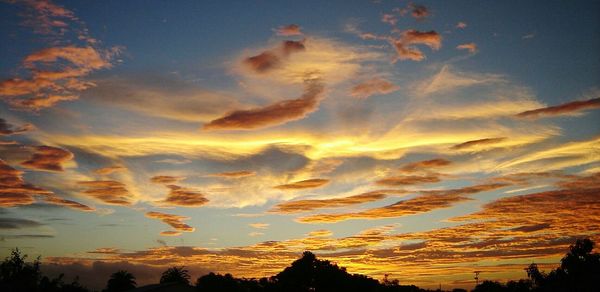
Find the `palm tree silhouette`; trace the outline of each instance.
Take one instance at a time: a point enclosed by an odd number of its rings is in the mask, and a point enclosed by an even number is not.
[[[111,275],[107,283],[107,288],[104,290],[107,292],[118,292],[130,290],[136,288],[137,283],[136,283],[134,275],[124,270],[119,270]]]
[[[160,281],[161,285],[163,283],[170,283],[174,282],[188,284],[189,286],[189,282],[190,276],[188,270],[186,270],[184,266],[180,267],[173,267],[169,268],[164,272],[162,274]]]

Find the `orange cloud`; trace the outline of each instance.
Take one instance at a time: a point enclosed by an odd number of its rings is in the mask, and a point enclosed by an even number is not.
[[[18,128],[14,128],[14,126],[10,124],[5,120],[1,118],[0,119],[0,136],[5,136],[17,134],[21,134],[32,130],[35,128],[32,124],[26,124]]]
[[[271,225],[267,223],[252,223],[250,224],[249,225],[249,226],[257,229],[266,229]]]
[[[523,112],[516,115],[517,117],[522,118],[530,118],[534,119],[549,116],[555,116],[566,115],[575,113],[590,109],[600,108],[600,98],[596,98],[583,101],[577,101],[566,103],[559,105],[536,109]]]
[[[183,232],[192,232],[196,229],[182,222],[184,220],[191,219],[188,217],[158,212],[152,211],[146,213],[146,217],[160,220],[169,225],[176,230],[174,231],[165,231],[161,232],[161,235],[172,236],[180,235],[182,231]]]
[[[69,200],[53,195],[49,195],[44,198],[45,202],[55,205],[57,205],[66,207],[77,210],[86,212],[90,212],[95,211],[95,209],[86,205],[79,203],[75,201]]]
[[[105,167],[94,170],[94,174],[95,173],[99,175],[107,175],[111,174],[115,172],[121,172],[126,170],[126,168],[122,166],[108,166],[110,167]]]
[[[245,110],[238,110],[228,114],[225,116],[214,120],[204,125],[202,129],[209,130],[235,130],[246,129],[244,130],[263,128],[283,124],[292,121],[301,119],[318,108],[324,88],[319,81],[306,81],[305,92],[301,97],[297,99],[281,101],[264,107]]]
[[[387,191],[373,191],[356,195],[340,198],[327,199],[301,200],[286,202],[275,205],[269,212],[276,213],[289,213],[306,212],[322,208],[337,208],[352,205],[367,203],[383,199],[387,197]]]
[[[34,195],[50,195],[52,192],[28,184],[24,181],[22,176],[23,172],[13,168],[0,159],[0,207],[12,207],[31,204],[35,202]]]
[[[150,180],[152,183],[163,184],[172,184],[182,180],[185,177],[173,176],[169,176],[161,175],[159,176],[155,176],[150,179]]]
[[[117,181],[105,180],[99,180],[95,181],[81,181],[77,183],[80,185],[89,188],[82,193],[96,199],[106,204],[115,205],[128,206],[132,204],[131,200],[132,196],[125,187],[123,183]]]
[[[500,183],[491,183],[455,189],[423,192],[420,196],[410,199],[398,202],[394,204],[378,208],[370,209],[364,211],[352,213],[324,214],[320,214],[297,218],[297,221],[303,223],[332,223],[354,219],[372,219],[393,218],[423,213],[438,209],[451,207],[453,205],[460,202],[471,200],[468,196],[474,194],[493,190],[508,186],[508,184]]]
[[[401,171],[406,172],[416,172],[422,170],[429,170],[429,168],[434,168],[446,166],[451,164],[452,162],[448,160],[440,158],[436,159],[420,161],[419,161],[407,164],[400,169]]]
[[[95,209],[77,202],[61,198],[52,192],[32,185],[25,182],[22,176],[23,172],[13,168],[0,159],[0,207],[13,207],[33,204],[36,201],[35,196],[41,196],[45,202],[49,204],[62,206],[81,211],[94,211]]]
[[[401,37],[398,39],[390,41],[396,50],[398,56],[397,58],[401,60],[407,60],[420,61],[425,59],[425,54],[413,45],[425,45],[436,51],[441,48],[441,44],[442,38],[440,34],[434,31],[422,32],[411,29],[401,32]]]
[[[281,26],[276,30],[277,35],[284,36],[289,36],[302,35],[301,28],[299,25],[295,24],[289,24],[291,25]]]
[[[461,21],[457,23],[455,27],[459,29],[463,29],[467,27],[467,23]]]
[[[481,145],[486,145],[495,144],[503,141],[507,139],[504,137],[498,137],[496,138],[487,138],[475,140],[468,141],[463,143],[457,144],[451,147],[451,149],[458,150],[466,149]]]
[[[203,194],[193,190],[175,185],[168,185],[167,187],[171,190],[165,199],[158,202],[161,204],[172,206],[191,207],[195,207],[203,205],[209,202],[209,201]]]
[[[256,172],[252,171],[242,170],[244,171],[238,171],[224,172],[212,174],[210,176],[220,177],[229,178],[238,178],[243,177],[252,176],[256,175]]]
[[[400,87],[382,78],[372,78],[354,86],[351,90],[351,96],[361,98],[366,98],[370,96],[378,94],[382,95],[391,93],[398,90]]]
[[[309,180],[305,180],[293,182],[288,184],[284,184],[276,186],[274,188],[282,190],[293,190],[304,189],[321,187],[322,186],[329,183],[329,179],[307,179]]]
[[[476,44],[472,42],[471,43],[467,43],[463,44],[457,46],[456,49],[463,50],[468,50],[470,54],[476,53],[478,49]]]
[[[57,171],[64,171],[62,163],[66,162],[72,159],[75,156],[70,152],[64,149],[48,146],[39,146],[35,147],[35,151],[30,159],[21,163],[21,165],[30,168],[38,170]]]
[[[395,176],[389,177],[382,179],[376,181],[376,184],[380,185],[389,186],[394,186],[409,185],[429,183],[435,183],[440,181],[439,175],[435,174],[419,176],[412,175],[402,176]]]

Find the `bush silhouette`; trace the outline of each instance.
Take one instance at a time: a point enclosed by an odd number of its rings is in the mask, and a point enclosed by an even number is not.
[[[161,276],[160,281],[161,284],[166,283],[181,283],[189,285],[189,281],[190,277],[188,270],[186,270],[183,266],[181,267],[173,267],[169,268],[164,272],[163,272]]]
[[[118,292],[130,290],[135,288],[136,286],[135,276],[128,272],[123,270],[121,270],[112,274],[108,280],[106,289],[103,291],[108,292]]]

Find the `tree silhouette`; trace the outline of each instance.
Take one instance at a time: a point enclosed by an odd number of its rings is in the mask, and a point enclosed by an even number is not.
[[[12,251],[10,256],[5,259],[0,266],[0,291],[11,292],[28,292],[37,290],[37,286],[41,277],[39,257],[32,263],[26,263],[25,260],[28,255],[21,255],[21,251],[17,248]]]
[[[184,266],[180,267],[173,267],[169,268],[164,272],[162,274],[160,281],[161,285],[163,283],[174,283],[172,282],[183,283],[189,285],[189,281],[190,277],[188,270],[186,270]]]
[[[135,280],[135,276],[132,274],[124,270],[119,270],[111,275],[107,283],[107,288],[103,291],[110,292],[118,292],[130,290],[135,288],[137,284]]]

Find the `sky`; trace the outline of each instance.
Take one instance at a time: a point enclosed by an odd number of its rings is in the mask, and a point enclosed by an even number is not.
[[[0,0],[0,257],[6,257],[16,246],[32,257],[41,255],[45,271],[79,276],[85,285],[102,288],[109,274],[121,268],[131,271],[141,284],[156,282],[161,271],[172,265],[185,265],[195,277],[211,271],[242,277],[261,277],[275,274],[308,250],[349,270],[379,279],[387,277],[422,287],[474,287],[473,270],[481,271],[480,279],[503,280],[525,278],[523,268],[534,261],[545,271],[555,267],[576,238],[588,237],[600,243],[600,27],[600,1],[123,1],[58,1]]]

